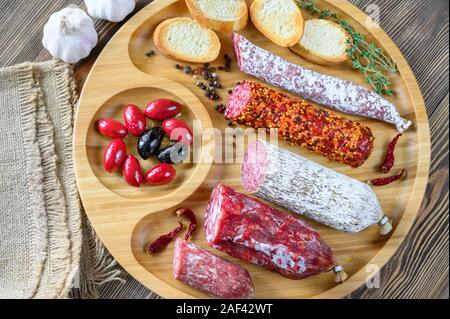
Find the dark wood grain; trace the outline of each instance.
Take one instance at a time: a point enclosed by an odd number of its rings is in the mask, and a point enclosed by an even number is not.
[[[424,96],[431,127],[432,145],[432,162],[429,182],[424,201],[416,222],[408,236],[395,255],[380,271],[381,284],[379,289],[369,289],[363,285],[347,298],[449,298],[449,235],[448,231],[449,181],[448,125],[449,93],[449,21],[448,17],[449,5],[447,0],[402,1],[382,0],[350,0],[362,10],[370,9],[369,5],[377,5],[380,10],[380,24],[397,44],[410,64],[417,78]],[[0,67],[28,61],[45,61],[51,57],[41,44],[42,29],[50,14],[70,4],[77,4],[84,8],[83,0],[34,0],[32,6],[28,0],[0,0]],[[123,23],[115,24],[96,20],[96,27],[99,33],[99,44],[89,58],[77,64],[75,74],[80,90],[95,59],[110,39]],[[152,297],[149,291],[127,275],[126,284],[108,283],[100,288],[100,296],[107,298],[139,298]],[[139,0],[136,11],[152,0]]]

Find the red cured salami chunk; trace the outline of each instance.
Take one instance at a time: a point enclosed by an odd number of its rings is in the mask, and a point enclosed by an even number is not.
[[[359,232],[369,226],[377,223],[381,226],[380,233],[387,234],[391,229],[391,225],[383,212],[376,195],[368,185],[345,175],[336,172],[298,155],[266,142],[257,140],[248,146],[241,168],[241,181],[245,190],[263,199],[277,204],[297,213],[338,230],[351,233]]]
[[[238,192],[220,183],[214,189],[207,207],[205,226],[207,243],[211,246],[227,253],[232,256],[264,267],[270,270],[275,271],[288,278],[295,279],[301,279],[316,274],[332,270],[337,265],[335,257],[330,249],[315,230],[294,216],[280,211],[261,202]]]
[[[173,272],[174,278],[217,298],[232,299],[247,299],[252,297],[254,292],[253,284],[250,276],[247,270],[243,267],[237,264],[232,263],[203,249],[196,245],[181,239],[177,239],[175,244],[173,264]]]
[[[374,138],[370,129],[362,124],[321,109],[304,101],[292,98],[269,88],[253,82],[242,82],[236,86],[231,95],[226,108],[225,117],[229,120],[255,128],[276,129],[278,130],[278,136],[294,145],[300,145],[310,150],[323,155],[329,159],[349,165],[356,168],[362,165],[372,152]]]
[[[319,73],[289,62],[278,56],[255,45],[239,34],[234,33],[232,37],[233,46],[237,59],[238,66],[241,71],[254,76],[276,86],[296,94],[303,98],[343,112],[372,118],[394,124],[400,133],[410,128],[411,122],[401,117],[394,105],[376,93],[365,88],[355,83],[342,79]]]

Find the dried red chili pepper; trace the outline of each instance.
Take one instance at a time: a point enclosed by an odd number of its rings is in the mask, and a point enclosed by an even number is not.
[[[160,251],[170,243],[172,239],[176,237],[181,231],[183,228],[183,224],[179,221],[180,226],[179,226],[167,234],[161,236],[152,242],[152,243],[148,244],[146,249],[148,253],[152,253],[152,254],[156,253]]]
[[[188,240],[191,236],[195,230],[197,226],[197,221],[195,215],[192,210],[191,210],[188,208],[181,208],[177,210],[176,214],[179,216],[184,216],[188,218],[190,222],[190,224],[187,232],[185,236],[185,240]]]
[[[397,180],[398,180],[405,174],[406,170],[404,169],[403,169],[400,174],[384,178],[374,179],[370,181],[370,184],[374,186],[382,186],[387,185]]]
[[[401,133],[396,135],[392,141],[388,144],[385,157],[385,161],[381,167],[381,171],[384,173],[388,173],[391,169],[393,167],[395,158],[394,155],[395,146],[396,146],[398,140],[402,135]]]

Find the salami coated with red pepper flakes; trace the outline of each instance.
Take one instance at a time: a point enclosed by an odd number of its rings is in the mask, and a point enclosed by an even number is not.
[[[247,73],[276,86],[291,92],[313,102],[324,105],[342,112],[372,118],[396,125],[398,131],[402,132],[410,128],[411,122],[401,117],[393,104],[376,93],[350,81],[319,73],[289,62],[278,56],[255,45],[239,34],[233,33],[232,40],[240,71]]]
[[[294,145],[300,145],[310,150],[327,157],[328,159],[343,163],[355,168],[361,166],[370,155],[372,151],[374,138],[370,129],[362,124],[321,109],[304,101],[292,98],[254,82],[242,82],[236,86],[231,95],[225,113],[225,118],[237,123],[246,125],[256,129],[263,128],[268,129],[278,129],[278,136]]]
[[[261,202],[238,192],[220,183],[214,189],[207,207],[205,225],[207,242],[210,246],[218,249],[232,256],[264,267],[270,270],[275,271],[290,279],[301,279],[316,274],[331,270],[337,265],[335,257],[330,249],[315,230],[294,216],[280,211]]]
[[[193,244],[181,239],[177,239],[175,244],[173,264],[173,272],[174,278],[217,298],[232,299],[247,299],[252,297],[254,292],[253,284],[249,273],[245,268],[237,264],[232,263]]]
[[[391,229],[391,225],[383,214],[382,209],[375,194],[368,185],[313,162],[303,157],[263,141],[257,141],[250,144],[244,156],[244,160],[241,167],[241,182],[246,191],[266,200],[277,204],[290,210],[340,231],[352,233],[358,232],[377,222],[381,227],[380,234],[387,234]]]

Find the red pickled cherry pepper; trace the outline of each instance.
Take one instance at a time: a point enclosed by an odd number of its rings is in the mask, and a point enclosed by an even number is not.
[[[107,137],[114,138],[123,138],[127,136],[128,134],[128,130],[126,126],[119,122],[112,119],[102,119],[98,121],[98,128],[101,134]]]
[[[175,176],[176,175],[176,171],[175,170],[171,165],[167,164],[158,164],[147,172],[145,176],[145,181],[147,184],[154,185],[161,185],[169,183]]]
[[[161,98],[156,100],[149,103],[145,109],[144,113],[148,118],[161,121],[175,116],[181,112],[182,106],[177,102],[169,99]]]
[[[139,107],[133,104],[128,104],[130,105],[127,105],[124,111],[124,121],[125,125],[128,129],[129,133],[133,134],[135,136],[140,136],[146,129],[146,121],[145,116],[139,108]]]
[[[138,187],[142,184],[144,177],[140,164],[137,158],[131,154],[130,154],[126,156],[126,157],[123,164],[123,175],[124,179],[129,185],[133,186]]]
[[[176,140],[185,144],[193,144],[193,134],[191,129],[184,121],[172,118],[162,121],[162,127],[165,132],[171,140]]]

